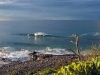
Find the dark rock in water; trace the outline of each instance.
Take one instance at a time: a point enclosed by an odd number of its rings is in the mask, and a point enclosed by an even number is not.
[[[3,61],[7,58],[1,58],[0,56],[0,61]]]
[[[52,57],[52,54],[39,54],[37,55],[38,52],[34,52],[36,51],[33,52],[28,54],[29,55],[31,59],[36,60],[41,60],[47,58]]]
[[[7,58],[4,58],[0,57],[0,61],[7,62],[11,62],[11,60]]]
[[[36,55],[38,53],[35,51],[33,51],[33,55]]]
[[[36,60],[37,58],[37,54],[36,56],[37,52],[34,51],[34,52],[27,54],[29,55],[31,59]]]
[[[29,56],[36,55],[40,52],[32,51],[34,52],[29,53]]]

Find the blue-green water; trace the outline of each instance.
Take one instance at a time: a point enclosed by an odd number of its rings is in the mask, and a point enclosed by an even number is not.
[[[12,21],[6,22],[0,22],[0,57],[7,58],[11,60],[12,61],[16,61],[18,60],[25,61],[29,59],[29,55],[28,57],[29,52],[33,50],[37,51],[41,53],[50,54],[60,54],[58,55],[65,54],[73,53],[66,49],[71,48],[75,50],[75,45],[69,42],[71,40],[75,40],[75,37],[70,36],[75,33],[77,33],[79,36],[79,48],[84,51],[86,49],[90,49],[92,45],[96,44],[98,46],[100,43],[100,21],[77,21],[79,20],[73,21],[63,21],[57,20],[59,21],[53,20],[55,21],[16,21],[10,22]],[[36,37],[32,34],[36,32],[43,32],[47,34],[48,34],[48,36]],[[9,52],[11,53],[6,53]],[[8,52],[5,52],[6,51]]]
[[[15,50],[19,50],[23,49],[28,50],[46,50],[46,48],[49,48],[47,47],[54,49],[54,48],[61,49],[66,49],[71,47],[71,48],[75,49],[75,46],[71,43],[68,41],[72,39],[74,40],[74,38],[68,36],[71,36],[71,34],[76,33],[79,35],[79,47],[84,49],[85,48],[87,49],[91,47],[91,45],[95,44],[98,45],[100,44],[100,21],[83,21],[79,20],[73,21],[68,20],[70,21],[63,20],[65,21],[57,20],[59,21],[53,20],[55,21],[51,20],[51,21],[46,20],[48,21],[44,20],[46,21],[21,21],[5,22],[0,22],[0,46],[1,50],[3,48],[5,49],[6,47],[9,51],[11,49],[9,48],[10,46],[12,51]],[[32,34],[36,32],[46,32],[44,33],[48,34],[52,36],[36,37],[33,35],[28,36],[28,34]]]

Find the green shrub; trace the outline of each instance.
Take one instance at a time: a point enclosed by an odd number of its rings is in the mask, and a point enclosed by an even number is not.
[[[37,75],[50,75],[54,73],[58,73],[57,72],[55,69],[51,68],[50,69],[46,69],[38,72]]]
[[[58,71],[58,72],[51,75],[100,75],[100,57],[97,57],[90,60],[91,61],[81,62],[73,62],[72,64],[65,66],[61,67]]]

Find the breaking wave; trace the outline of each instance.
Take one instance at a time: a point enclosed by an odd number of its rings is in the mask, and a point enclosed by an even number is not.
[[[40,55],[40,53],[43,54],[48,54],[57,55],[70,54],[74,54],[72,52],[68,51],[65,49],[57,48],[53,48],[47,47],[46,49],[42,50],[28,50],[22,49],[18,51],[14,51],[12,50],[16,50],[12,47],[3,47],[1,51],[0,49],[0,56],[1,58],[5,58],[11,61],[22,61],[22,62],[30,59],[28,54],[33,51],[35,51],[39,53]],[[10,48],[11,50],[11,51],[9,50]]]
[[[48,54],[59,55],[69,54],[73,54],[73,53],[65,49],[57,48],[52,48],[48,47],[44,50],[40,50],[39,52],[44,54]]]
[[[100,37],[100,32],[91,32],[93,33],[88,33],[80,34],[79,36],[83,38],[89,38]],[[47,34],[44,36],[40,36],[43,37],[55,37],[60,38],[61,37],[62,38],[71,37],[73,36],[68,36],[64,35],[66,36],[56,35],[51,34]],[[34,33],[28,33],[26,34],[12,34],[15,35],[24,36],[31,37],[35,37]]]
[[[100,33],[98,32],[93,32],[91,33],[87,33],[79,35],[82,37],[83,36],[100,36]]]
[[[92,33],[88,33],[82,34],[78,37],[90,40],[100,40],[100,33],[98,32],[94,32]]]
[[[29,58],[28,54],[32,51],[36,51],[43,54],[47,54],[60,55],[67,54],[71,54],[73,53],[68,50],[64,49],[64,47],[59,47],[61,48],[57,47],[59,48],[53,47],[52,49],[52,46],[47,44],[44,44],[44,41],[43,44],[39,43],[38,45],[38,43],[34,44],[36,43],[26,42],[18,42],[14,41],[16,42],[9,41],[11,42],[7,42],[7,45],[9,46],[5,47],[5,43],[2,45],[1,43],[1,46],[4,46],[2,47],[0,47],[0,56],[1,58],[5,58],[12,61],[24,61],[29,60]],[[94,32],[92,33],[88,33],[79,35],[80,39],[83,38],[88,39],[92,39],[90,38],[95,39],[100,39],[100,33],[98,32]],[[62,37],[64,36],[49,35],[47,35],[45,36],[43,37]],[[15,35],[24,36],[28,36],[28,34],[13,34]],[[16,49],[15,47],[19,46],[17,47],[21,46],[20,47],[20,50]],[[32,35],[34,36],[34,34],[30,34],[29,36],[33,36]],[[31,48],[33,49],[30,48],[28,49],[26,47],[33,47]],[[29,39],[31,40],[27,40],[30,41],[35,41],[33,40]],[[21,49],[22,48],[24,47],[24,49]],[[54,38],[53,42],[55,40]],[[32,49],[30,51],[29,49],[30,49]],[[40,39],[39,41],[41,42]],[[36,49],[38,50],[33,50]],[[65,40],[64,38],[63,40]],[[43,39],[42,40],[43,42]],[[9,47],[10,46],[12,47]],[[38,48],[40,49],[37,49]]]
[[[25,36],[31,37],[35,37],[34,33],[24,33],[26,34],[23,33],[21,34],[12,34],[12,35]],[[43,37],[65,37],[63,36],[50,34],[45,34],[45,36],[40,36]]]
[[[28,60],[29,60],[29,56],[28,55],[30,52],[27,50],[21,49],[23,50],[17,51],[8,51],[7,49],[5,50],[0,50],[0,56],[1,58],[5,58],[10,61],[23,61],[21,62]],[[12,49],[12,47],[8,47],[8,49]],[[5,48],[6,48],[6,47],[5,46]],[[13,47],[13,49],[14,49],[14,48]]]

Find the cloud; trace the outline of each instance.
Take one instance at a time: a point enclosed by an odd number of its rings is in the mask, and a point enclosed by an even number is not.
[[[0,0],[0,15],[2,15],[8,18],[12,18],[18,20],[18,18],[22,18],[19,20],[23,19],[22,20],[26,19],[24,20],[28,19],[27,20],[29,19],[34,20],[36,19],[37,20],[43,19],[44,21],[45,19],[50,20],[92,20],[96,19],[94,20],[100,19],[100,1],[98,0]],[[11,15],[12,14],[14,15]]]
[[[14,2],[10,0],[1,0],[0,3],[0,5],[8,4],[12,4]]]
[[[9,18],[0,18],[0,21],[13,21],[13,19]]]

